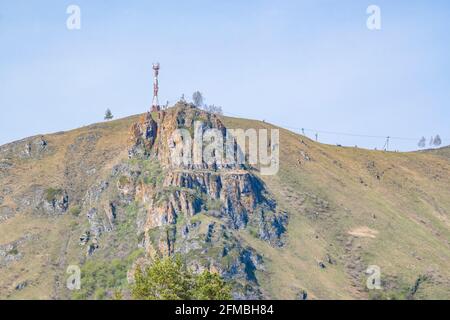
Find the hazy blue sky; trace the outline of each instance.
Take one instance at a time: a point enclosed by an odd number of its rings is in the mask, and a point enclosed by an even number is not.
[[[31,135],[70,129],[102,120],[105,109],[109,107],[117,118],[146,111],[151,103],[151,62],[161,61],[160,101],[174,103],[183,92],[188,96],[197,89],[203,92],[208,102],[223,106],[224,112],[250,118],[261,119],[284,126],[337,132],[413,138],[413,140],[392,140],[392,148],[404,150],[415,149],[419,137],[440,134],[446,144],[450,144],[450,1],[377,0],[245,1],[110,1],[89,0],[81,1],[34,1],[0,0],[0,144]],[[343,136],[319,133],[319,141],[382,148],[384,139]],[[371,3],[381,7],[382,31],[369,31],[366,26],[366,9]],[[70,3],[81,7],[81,30],[66,29],[67,7]]]

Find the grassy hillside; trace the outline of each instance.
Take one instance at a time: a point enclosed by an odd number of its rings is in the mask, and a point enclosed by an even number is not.
[[[97,181],[120,159],[126,157],[126,143],[128,130],[135,117],[97,124],[71,131],[42,136],[51,148],[42,155],[33,155],[29,157],[19,157],[20,152],[25,148],[25,142],[19,142],[17,146],[5,145],[2,149],[13,149],[12,155],[7,152],[2,153],[2,162],[12,164],[0,172],[1,199],[0,208],[0,229],[0,248],[13,245],[18,253],[13,261],[0,263],[0,297],[50,299],[58,296],[55,281],[64,281],[67,276],[65,272],[71,257],[76,254],[67,250],[70,245],[76,248],[81,226],[85,223],[81,215],[68,214],[61,216],[40,215],[31,213],[31,207],[26,203],[19,207],[18,203],[29,196],[37,186],[42,186],[44,190],[66,188],[71,192],[73,207],[77,206],[89,187]],[[26,289],[16,291],[16,286],[26,284]]]
[[[425,151],[425,152],[432,153],[438,155],[439,155],[448,159],[450,159],[450,146],[448,146],[442,148],[430,150]]]
[[[278,249],[245,233],[240,233],[240,240],[259,250],[266,263],[265,271],[259,271],[258,280],[262,290],[268,297],[294,299],[304,290],[310,298],[324,299],[371,298],[450,298],[450,160],[448,149],[426,152],[402,153],[386,152],[324,145],[280,128],[280,170],[277,176],[261,176],[268,189],[274,195],[278,205],[290,214],[286,245]],[[67,292],[61,292],[55,283],[66,281],[65,269],[80,253],[78,241],[86,220],[76,210],[89,188],[100,181],[114,165],[127,157],[128,130],[138,116],[93,125],[67,132],[42,136],[48,145],[42,153],[21,156],[28,140],[0,147],[0,254],[0,294],[0,298],[51,298],[67,296]],[[37,191],[47,193],[60,188],[68,190],[71,199],[69,214],[53,216],[31,213],[27,209]],[[365,271],[370,264],[380,266],[383,290],[368,291],[365,287],[366,276]],[[223,121],[228,128],[275,128],[269,124],[256,121],[223,117]],[[122,259],[133,250],[126,248],[114,252]],[[121,247],[127,238],[112,237]]]
[[[420,276],[426,275],[428,280],[421,283],[415,297],[450,298],[450,223],[449,219],[450,199],[450,163],[448,158],[437,156],[440,152],[404,153],[385,152],[323,145],[285,130],[281,130],[280,142],[281,152],[281,169],[276,177],[262,177],[279,201],[291,214],[288,232],[289,244],[280,251],[267,247],[263,248],[271,262],[271,271],[264,281],[264,286],[275,298],[293,298],[299,288],[303,288],[317,298],[366,298],[380,294],[364,290],[365,277],[364,272],[369,265],[379,265],[386,293],[399,298],[406,297]],[[238,119],[226,119],[227,127],[272,127],[258,122]],[[320,260],[326,265],[325,270],[317,266]],[[333,263],[325,262],[330,256]]]

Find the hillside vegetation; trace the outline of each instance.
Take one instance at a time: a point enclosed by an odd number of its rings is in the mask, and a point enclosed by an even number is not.
[[[262,216],[280,220],[286,229],[282,234],[270,229],[264,236],[256,229],[267,222],[251,214],[248,226],[234,220],[235,227],[229,228],[228,216],[212,214],[224,205],[210,194],[193,192],[181,186],[163,184],[169,176],[178,181],[176,174],[165,171],[161,155],[165,147],[160,140],[153,145],[159,152],[147,160],[138,157],[129,159],[130,129],[142,115],[96,124],[71,131],[32,137],[0,147],[0,298],[42,299],[65,298],[111,298],[116,289],[126,290],[137,260],[145,264],[155,251],[162,254],[183,251],[187,260],[200,271],[205,267],[216,270],[234,283],[236,290],[235,298],[316,299],[368,299],[372,298],[413,299],[450,299],[450,154],[448,148],[424,152],[387,152],[325,145],[280,128],[280,172],[274,176],[260,176],[256,169],[238,176],[235,171],[223,174],[222,181],[233,178],[254,187],[260,182],[265,201],[257,193],[261,190],[255,189],[249,199],[258,202],[255,210],[261,210]],[[174,199],[181,202],[186,200],[188,213],[182,215],[176,211],[173,223],[163,224],[151,220],[153,212],[166,213],[165,208],[173,203]],[[75,294],[66,288],[66,267],[73,264],[81,266],[85,288]],[[228,128],[276,128],[268,123],[251,120],[222,117],[217,124],[209,118],[213,126],[224,124]],[[367,290],[365,270],[372,265],[380,266],[383,290]],[[183,234],[184,226],[192,226],[191,233],[199,236],[193,240]],[[162,121],[172,121],[170,110],[164,120],[155,120],[160,131]],[[242,202],[233,204],[240,210],[247,205]],[[133,188],[133,196],[128,198],[128,188]]]

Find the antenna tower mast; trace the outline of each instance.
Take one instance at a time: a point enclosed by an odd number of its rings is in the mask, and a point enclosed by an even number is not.
[[[151,110],[152,112],[156,111],[160,111],[160,108],[158,98],[159,85],[158,78],[160,66],[161,65],[157,62],[158,63],[153,63],[152,67],[153,69],[153,76],[154,74],[153,81],[153,98]]]

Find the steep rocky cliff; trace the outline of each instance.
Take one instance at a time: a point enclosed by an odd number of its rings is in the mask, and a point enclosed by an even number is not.
[[[139,264],[147,262],[157,255],[171,255],[179,253],[185,257],[189,266],[199,271],[206,268],[217,272],[235,284],[235,298],[261,298],[254,270],[265,268],[263,259],[254,248],[242,245],[236,235],[237,230],[250,233],[274,246],[282,246],[288,218],[288,214],[277,209],[276,203],[265,189],[264,184],[257,176],[240,165],[222,166],[216,162],[209,163],[203,162],[196,164],[174,164],[170,156],[176,144],[171,134],[177,129],[198,130],[202,132],[212,128],[224,130],[225,126],[216,116],[186,104],[178,104],[172,108],[151,114],[147,113],[130,127],[128,151],[129,159],[113,167],[110,177],[100,186],[88,193],[83,208],[87,209],[92,242],[84,240],[89,256],[102,248],[101,233],[113,230],[115,218],[121,211],[132,204],[137,207],[137,235],[139,239],[139,245],[145,249],[145,257],[138,260]],[[102,207],[89,208],[89,204],[98,204],[101,194],[105,194]],[[194,129],[194,122],[203,124],[202,128]],[[99,211],[104,212],[102,219]]]

